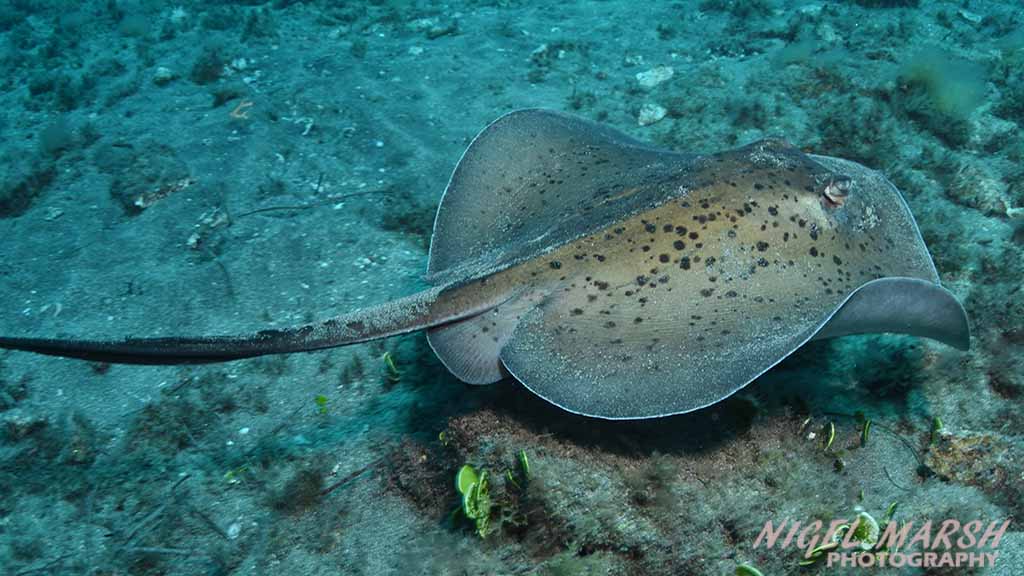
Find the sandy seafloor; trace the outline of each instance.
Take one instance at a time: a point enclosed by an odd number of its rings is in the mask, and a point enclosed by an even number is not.
[[[884,171],[905,194],[946,286],[964,302],[974,329],[970,353],[912,337],[868,336],[813,343],[729,400],[697,413],[646,422],[606,422],[568,415],[511,382],[484,388],[464,385],[446,373],[419,334],[348,348],[200,367],[130,367],[0,352],[0,574],[32,574],[667,574],[722,575],[747,561],[765,574],[832,574],[821,562],[800,569],[800,550],[752,548],[765,520],[826,521],[866,510],[879,520],[897,502],[894,521],[1011,520],[995,569],[888,569],[891,574],[1019,574],[1024,567],[1022,421],[1024,139],[1024,14],[1018,2],[683,1],[637,5],[631,2],[246,2],[5,1],[0,9],[0,238],[0,334],[102,337],[249,332],[321,319],[421,289],[434,210],[456,161],[475,133],[502,113],[527,106],[572,111],[665,147],[706,153],[777,135],[808,151],[846,157]],[[465,462],[492,470],[492,496],[507,518],[484,540],[459,516],[453,474]],[[503,477],[522,449],[530,456],[531,479],[520,491]],[[654,85],[636,75],[669,66],[673,75]],[[874,423],[863,447],[857,411]],[[820,435],[832,422],[837,436],[827,451]]]

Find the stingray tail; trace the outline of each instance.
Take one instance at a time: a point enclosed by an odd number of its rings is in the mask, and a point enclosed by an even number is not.
[[[433,288],[404,298],[360,310],[321,322],[280,330],[264,330],[254,334],[237,336],[133,338],[118,340],[98,340],[0,337],[0,348],[107,363],[162,365],[216,363],[265,355],[309,351],[363,342],[418,330],[457,319],[461,315],[449,313],[442,299],[438,299],[442,288]]]

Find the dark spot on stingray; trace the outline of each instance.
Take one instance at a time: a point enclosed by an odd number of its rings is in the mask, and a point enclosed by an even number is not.
[[[642,252],[646,252],[650,251],[650,246],[646,245],[645,245],[641,247]]]
[[[698,237],[699,239],[699,234],[695,231],[689,233],[688,236],[691,240],[696,240]]]
[[[655,225],[651,223],[647,223],[646,222],[645,227],[646,232],[650,233],[654,233],[657,229]]]
[[[761,190],[765,187],[763,185],[759,183],[755,183],[754,185],[754,189],[757,190]]]
[[[727,292],[726,291],[725,296],[728,298],[734,298],[738,296],[737,292],[731,290]]]
[[[594,254],[594,258],[599,262],[604,262],[606,258],[604,255],[600,254]]]
[[[713,288],[705,288],[700,290],[700,294],[704,297],[706,298],[711,296],[713,292]]]
[[[575,316],[582,315],[584,311],[580,308],[575,308],[571,310],[571,314]]]
[[[595,281],[594,283],[596,287],[600,290],[606,290],[609,286],[610,285],[606,282],[602,281]]]
[[[689,257],[685,256],[680,259],[679,267],[685,270],[689,270],[691,266],[690,259]]]
[[[633,322],[637,324],[642,323],[643,319],[640,317],[635,317]]]
[[[837,256],[833,256],[833,261],[837,266],[841,266],[843,264],[842,263],[841,259]]]
[[[809,235],[811,239],[816,241],[818,238],[818,231],[816,227],[812,225],[811,229],[810,230]]]
[[[686,227],[682,226],[676,226],[675,229],[676,234],[677,234],[681,236],[685,235],[688,231]]]
[[[682,240],[675,240],[673,243],[673,248],[680,251],[685,249],[686,245],[685,244]]]
[[[761,252],[765,252],[768,249],[769,245],[767,242],[763,241],[758,241],[756,245],[756,249]]]
[[[762,267],[766,267],[770,264],[769,263],[766,259],[762,257],[757,262],[758,266]]]
[[[790,236],[789,232],[784,232],[783,237],[784,242],[788,242]]]
[[[768,209],[769,214],[773,216],[777,216],[778,215],[778,211],[776,207],[772,206],[771,205]]]
[[[735,238],[737,235],[735,230],[731,229],[727,231],[727,237],[731,238]]]
[[[809,254],[814,257],[817,257],[819,253],[816,247],[811,247],[809,251]]]
[[[557,261],[551,261],[549,264],[552,269],[560,269],[562,266],[561,262],[556,260]]]
[[[673,225],[671,224],[667,224],[663,225],[663,232],[668,233],[672,232],[673,230]]]
[[[647,277],[643,275],[638,275],[635,280],[637,285],[642,286],[647,283]]]

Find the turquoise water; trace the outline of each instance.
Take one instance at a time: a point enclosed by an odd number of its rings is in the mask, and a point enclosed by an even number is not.
[[[1024,561],[1022,465],[1024,170],[1024,11],[1017,2],[825,2],[712,0],[666,3],[412,2],[10,2],[0,4],[0,163],[0,336],[106,338],[248,333],[318,321],[422,290],[435,211],[456,164],[478,131],[508,111],[545,107],[601,123],[659,147],[708,154],[768,138],[782,138],[804,151],[850,159],[883,172],[903,192],[944,285],[963,303],[973,328],[970,352],[912,336],[871,335],[812,342],[731,398],[699,411],[663,419],[614,422],[570,414],[534,396],[514,379],[484,387],[464,384],[445,370],[419,332],[348,347],[209,365],[130,366],[0,351],[0,574],[731,574],[744,563],[766,574],[832,574],[824,558],[802,567],[802,549],[754,546],[766,522],[853,519],[862,509],[880,522],[1010,521],[993,567],[887,567],[892,574],[1018,574]],[[465,463],[490,477],[488,523],[470,520],[454,478]]]

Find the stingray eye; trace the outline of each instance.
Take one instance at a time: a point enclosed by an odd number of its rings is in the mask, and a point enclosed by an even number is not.
[[[840,176],[829,179],[823,189],[822,194],[822,201],[826,208],[837,208],[842,206],[845,202],[850,192],[852,184],[851,178]]]

